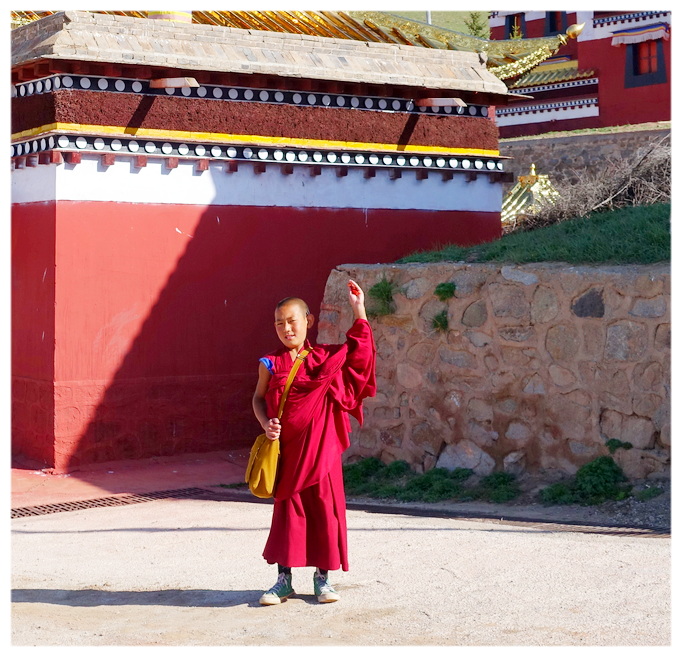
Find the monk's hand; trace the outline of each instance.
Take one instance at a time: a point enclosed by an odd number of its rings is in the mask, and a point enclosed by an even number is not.
[[[349,301],[353,310],[354,315],[356,319],[367,319],[365,308],[365,296],[363,291],[356,282],[351,279],[347,282],[349,293]]]
[[[265,432],[267,437],[271,440],[275,440],[279,438],[281,431],[281,427],[280,422],[278,418],[271,418],[265,427]]]

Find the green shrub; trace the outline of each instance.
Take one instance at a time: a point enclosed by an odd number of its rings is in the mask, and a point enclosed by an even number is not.
[[[631,449],[633,447],[632,443],[620,441],[619,439],[609,439],[605,444],[611,454],[613,454],[617,449],[621,448],[627,450]]]
[[[451,282],[445,282],[437,285],[434,292],[435,296],[441,301],[445,302],[449,299],[454,297],[456,288],[455,284]]]
[[[540,492],[540,499],[544,504],[555,505],[573,504],[576,500],[572,489],[567,483],[558,482],[545,487]]]
[[[480,483],[481,497],[490,501],[498,503],[509,501],[515,498],[519,495],[520,491],[516,478],[513,474],[505,472],[495,472],[483,478]]]
[[[371,302],[367,310],[368,315],[372,317],[376,317],[390,314],[394,312],[395,306],[393,298],[395,291],[395,285],[385,277],[380,280],[367,291]]]
[[[588,504],[597,504],[610,499],[623,499],[630,493],[622,484],[628,480],[621,469],[610,456],[601,456],[581,467],[575,475],[574,488],[576,494],[581,503]]]
[[[646,501],[654,498],[658,496],[663,493],[663,489],[658,487],[652,486],[636,492],[634,496],[637,501]]]
[[[422,474],[415,473],[405,461],[401,460],[385,465],[378,459],[371,457],[343,467],[346,492],[352,495],[359,495],[382,499],[394,499],[406,502],[420,501],[427,502],[436,502],[448,499],[472,499],[473,493],[462,484],[474,473],[469,469],[459,468],[452,471],[444,468],[434,468]]]
[[[432,318],[432,325],[433,329],[440,332],[444,332],[448,330],[449,323],[448,322],[448,315],[447,310],[443,310]]]
[[[602,456],[582,466],[571,481],[553,484],[541,490],[539,497],[542,502],[548,504],[575,504],[590,505],[599,504],[608,500],[622,500],[629,496],[632,488],[627,482],[627,478],[618,464],[609,456]]]

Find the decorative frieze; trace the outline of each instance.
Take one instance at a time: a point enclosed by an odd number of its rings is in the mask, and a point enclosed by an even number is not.
[[[154,87],[151,80],[98,76],[76,75],[55,75],[11,86],[11,96],[21,98],[63,89],[134,94],[154,96],[172,96],[230,102],[262,103],[314,107],[350,108],[362,111],[398,112],[414,114],[433,114],[469,117],[488,117],[487,105],[441,106],[429,106],[417,105],[414,99],[382,96],[325,93],[280,89],[260,89],[248,87],[217,85],[207,85],[159,88]]]

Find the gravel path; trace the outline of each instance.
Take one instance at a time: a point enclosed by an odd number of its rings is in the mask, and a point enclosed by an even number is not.
[[[298,595],[278,607],[260,607],[256,600],[274,581],[274,569],[260,557],[272,513],[268,504],[211,500],[160,500],[127,506],[84,510],[12,519],[12,644],[16,646],[119,646],[354,645],[381,646],[415,645],[500,646],[650,646],[670,644],[670,538],[642,533],[569,531],[561,527],[349,510],[350,572],[333,572],[332,582],[343,596],[339,603],[319,606],[312,594],[312,569],[294,569],[294,584]]]

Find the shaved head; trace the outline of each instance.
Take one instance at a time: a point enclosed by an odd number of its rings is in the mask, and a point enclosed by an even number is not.
[[[295,305],[299,307],[302,311],[305,316],[310,314],[309,308],[306,302],[299,298],[295,297],[286,297],[279,302],[274,310],[276,311],[285,306],[291,305]]]

